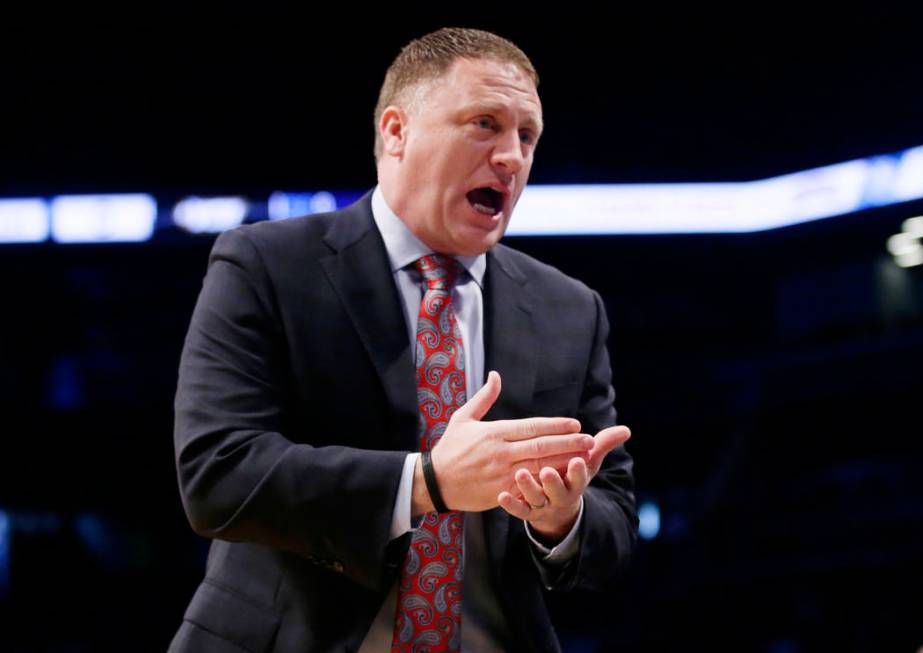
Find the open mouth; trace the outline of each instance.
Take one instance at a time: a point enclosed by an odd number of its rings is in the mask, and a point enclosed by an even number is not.
[[[503,209],[503,194],[495,189],[485,187],[481,187],[468,192],[466,196],[473,208],[479,212],[489,216],[495,216]]]

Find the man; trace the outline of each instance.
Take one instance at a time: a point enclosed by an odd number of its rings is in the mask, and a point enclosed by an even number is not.
[[[242,227],[219,236],[185,344],[176,399],[177,466],[183,502],[193,528],[212,542],[206,574],[171,645],[171,651],[560,650],[542,598],[542,589],[600,588],[625,566],[636,529],[630,458],[621,445],[630,433],[614,423],[605,313],[598,295],[552,268],[498,244],[528,176],[543,123],[534,68],[521,50],[486,31],[452,29],[436,31],[406,46],[388,71],[375,114],[379,187],[352,206],[332,214]]]

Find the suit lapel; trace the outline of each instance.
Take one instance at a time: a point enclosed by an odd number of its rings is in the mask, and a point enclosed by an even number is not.
[[[524,418],[530,415],[536,372],[536,346],[532,312],[526,287],[527,279],[518,268],[504,247],[498,246],[489,251],[484,294],[485,318],[485,371],[494,370],[500,374],[502,387],[500,397],[484,418],[488,420]],[[508,550],[511,518],[501,507],[483,513],[488,552],[491,562],[491,569],[498,572],[497,581],[503,586],[502,572],[506,567],[503,562]]]
[[[532,311],[528,301],[529,296],[525,287],[527,279],[520,271],[506,251],[498,246],[488,253],[488,263],[485,278],[485,371],[494,370],[501,374],[502,390],[498,400],[485,418],[489,420],[527,417],[531,408],[536,372],[536,351]]]
[[[395,443],[404,448],[415,450],[415,428],[417,420],[417,402],[412,359],[401,302],[393,277],[384,244],[372,218],[370,193],[354,205],[344,210],[333,223],[323,240],[335,252],[320,262],[353,324],[380,378],[385,394],[397,413],[399,423],[408,425],[406,442]]]

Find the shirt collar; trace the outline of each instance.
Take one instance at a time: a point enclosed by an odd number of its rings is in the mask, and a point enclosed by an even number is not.
[[[382,236],[391,266],[392,272],[405,268],[421,257],[434,251],[418,239],[386,203],[380,186],[376,186],[372,196],[371,206],[374,220]],[[486,253],[474,256],[458,256],[454,257],[465,269],[473,280],[483,289],[483,279],[486,269]]]

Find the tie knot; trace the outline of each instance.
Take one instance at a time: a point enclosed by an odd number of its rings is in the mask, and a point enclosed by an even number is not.
[[[417,259],[413,264],[422,275],[429,290],[449,290],[455,282],[459,272],[460,266],[454,258],[439,254],[430,254]]]

